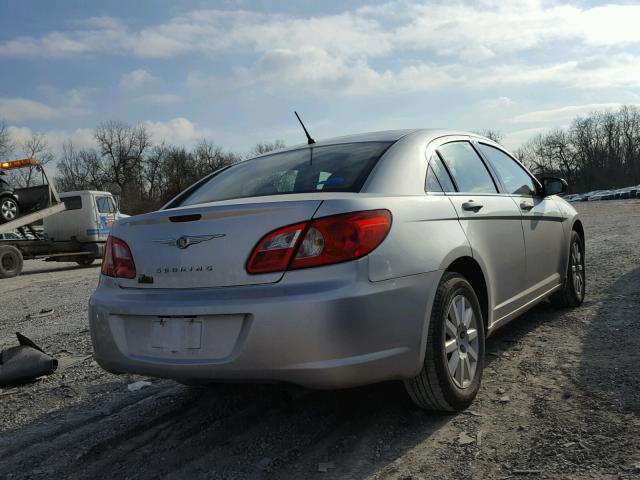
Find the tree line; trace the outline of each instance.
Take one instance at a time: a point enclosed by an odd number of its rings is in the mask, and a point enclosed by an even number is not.
[[[243,154],[226,150],[207,139],[202,139],[191,149],[163,142],[155,143],[144,125],[130,125],[116,121],[109,121],[98,126],[94,132],[95,147],[78,149],[70,139],[63,144],[61,154],[57,162],[57,173],[54,180],[58,191],[91,190],[109,191],[119,196],[122,207],[126,213],[135,214],[155,210],[181,191],[210,173],[219,169],[238,162],[285,146],[281,140],[256,144],[249,152]],[[0,123],[0,158],[6,158],[15,153],[35,158],[43,165],[52,161],[54,157],[43,134],[34,134],[19,145],[12,143],[7,127]],[[11,180],[22,186],[29,186],[35,179],[31,169],[19,169]]]
[[[585,116],[575,118],[566,129],[556,129],[537,135],[515,152],[516,156],[535,174],[539,176],[548,175],[559,176],[567,179],[571,192],[580,192],[629,186],[640,184],[640,110],[633,106],[623,106],[615,111],[595,111]]]
[[[251,157],[284,147],[283,141],[260,143],[244,154],[226,150],[205,138],[191,148],[154,141],[144,125],[129,125],[115,120],[98,125],[94,132],[95,147],[78,149],[70,140],[64,143],[61,154],[57,160],[56,184],[59,191],[94,189],[110,191],[119,196],[124,210],[133,214],[154,210],[193,183],[212,172]],[[616,111],[597,111],[585,116],[575,118],[567,128],[551,130],[533,137],[514,153],[534,174],[561,176],[569,182],[571,191],[578,192],[640,184],[640,110],[633,106],[622,106]],[[8,128],[0,121],[0,159],[7,158],[14,154],[36,158],[43,165],[53,162],[55,158],[44,134],[34,133],[20,143],[13,142]],[[28,186],[37,181],[34,169],[21,169],[11,174],[18,185]],[[503,134],[494,130],[484,130],[484,134],[499,142]]]

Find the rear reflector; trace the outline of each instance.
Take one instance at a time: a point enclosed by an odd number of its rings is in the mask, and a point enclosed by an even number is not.
[[[370,253],[382,243],[390,229],[392,217],[388,210],[372,210],[337,215],[315,219],[309,222],[301,223],[282,228],[269,233],[258,242],[247,263],[247,271],[252,274],[272,272],[313,267],[343,262],[358,259]]]
[[[132,279],[136,277],[136,267],[130,250],[125,241],[115,237],[109,236],[106,242],[103,259],[101,273],[107,276],[122,278]]]

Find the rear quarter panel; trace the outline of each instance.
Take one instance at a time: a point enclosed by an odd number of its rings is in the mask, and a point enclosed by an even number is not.
[[[562,269],[560,273],[563,279],[566,275],[567,267],[568,267],[571,232],[574,229],[576,222],[580,221],[579,213],[577,211],[572,205],[561,197],[557,196],[552,197],[565,219],[563,222],[564,244],[562,251],[563,252],[560,263]]]
[[[392,212],[392,224],[389,234],[380,246],[369,255],[369,279],[374,282],[445,269],[454,260],[461,256],[471,256],[471,249],[459,223],[455,210],[447,197],[442,195],[381,196],[362,194],[356,198],[324,201],[314,216],[320,217],[360,210],[386,209]]]

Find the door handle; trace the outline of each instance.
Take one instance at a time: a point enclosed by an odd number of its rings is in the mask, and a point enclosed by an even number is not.
[[[475,203],[473,200],[469,200],[468,202],[464,202],[462,205],[462,209],[466,211],[471,211],[475,213],[477,213],[480,209],[484,208],[482,204]]]
[[[534,207],[535,206],[531,203],[527,202],[521,202],[520,204],[520,208],[525,211],[529,211],[533,209]]]

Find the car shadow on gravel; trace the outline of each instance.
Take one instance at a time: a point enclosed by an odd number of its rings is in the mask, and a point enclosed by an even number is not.
[[[537,376],[536,367],[547,374],[538,377],[546,388],[537,388],[530,392],[532,402],[530,423],[532,431],[524,438],[508,462],[519,464],[524,461],[539,470],[549,472],[572,472],[578,478],[596,475],[600,478],[640,478],[640,365],[640,338],[637,334],[640,308],[640,268],[635,268],[608,285],[606,289],[599,291],[594,287],[580,308],[561,310],[560,324],[551,325],[556,335],[552,345],[541,347],[543,338],[539,339],[536,355],[526,359],[527,365],[523,372],[523,362],[518,366],[523,373]],[[546,321],[546,313],[541,308],[539,320]]]
[[[285,478],[339,478],[345,475],[362,478],[392,467],[393,462],[460,416],[427,414],[413,406],[400,383],[396,382],[338,391],[313,391],[282,385],[220,385],[207,388],[185,387],[166,380],[155,380],[152,386],[136,392],[128,392],[125,377],[106,387],[93,387],[88,399],[70,408],[53,412],[22,428],[2,433],[0,438],[0,477],[11,472],[13,478],[37,476],[52,478]],[[487,366],[518,347],[522,339],[545,322],[554,322],[562,314],[544,303],[501,329],[487,341]],[[450,441],[457,448],[455,436]]]
[[[609,401],[614,410],[632,412],[636,415],[640,415],[640,338],[638,334],[640,326],[640,266],[614,281],[603,294],[595,315],[583,340],[579,374],[575,380],[577,385],[589,396],[600,397]]]

